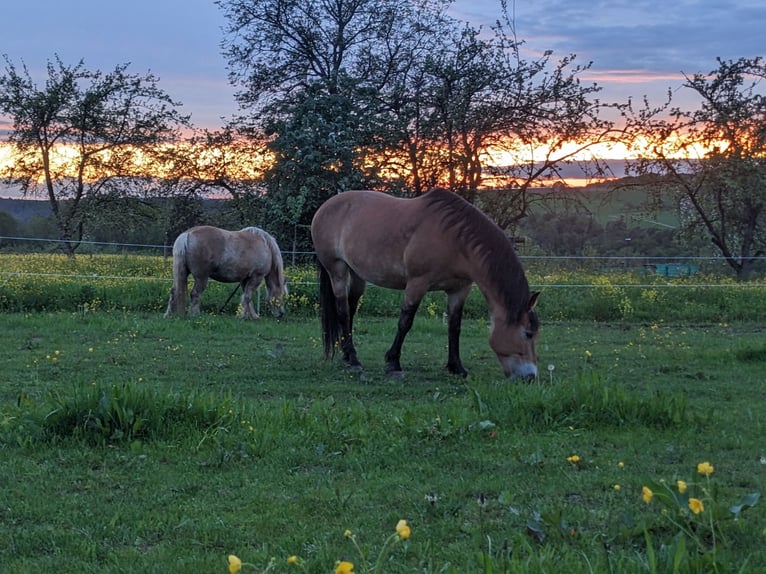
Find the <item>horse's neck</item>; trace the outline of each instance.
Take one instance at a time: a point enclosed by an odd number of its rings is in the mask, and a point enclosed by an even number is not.
[[[515,280],[512,284],[505,281],[501,281],[501,277],[493,277],[487,270],[486,265],[479,265],[477,259],[472,272],[472,279],[484,297],[487,303],[490,316],[495,320],[506,320],[510,310],[508,289],[513,289],[520,298],[522,295],[523,284],[527,281],[522,278],[517,288]],[[523,269],[519,269],[514,272],[523,275]],[[509,261],[509,266],[513,263]]]
[[[275,297],[280,296],[282,292],[283,280],[283,266],[272,256],[272,265],[268,274],[266,275],[265,280],[269,294]]]
[[[504,319],[507,311],[504,297],[497,287],[493,282],[488,281],[486,277],[476,277],[474,282],[483,296],[487,304],[490,316],[495,320]]]

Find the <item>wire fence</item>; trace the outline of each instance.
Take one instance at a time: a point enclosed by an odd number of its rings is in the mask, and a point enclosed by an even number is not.
[[[725,258],[719,255],[679,255],[657,256],[632,255],[628,256],[570,255],[527,255],[520,252],[519,257],[528,273],[534,276],[571,271],[581,271],[607,275],[624,272],[673,279],[703,275],[705,280],[693,282],[670,282],[658,284],[655,280],[644,283],[612,283],[615,287],[674,288],[732,286],[727,282],[711,282],[717,277],[728,279],[735,277],[733,270]],[[77,254],[81,256],[93,256],[101,254],[146,255],[159,256],[169,261],[172,257],[172,245],[166,244],[79,240]],[[29,253],[63,253],[62,247],[68,242],[60,239],[11,236],[0,236],[0,253],[12,254]],[[52,272],[47,273],[0,270],[0,276],[41,276],[76,279],[80,278],[143,281],[168,281],[171,277],[103,275]],[[282,255],[286,266],[313,266],[315,252],[302,250],[283,250]],[[755,272],[750,276],[751,281],[737,283],[739,287],[761,286],[760,280],[766,279],[766,256],[752,257],[755,264]],[[599,287],[598,283],[562,283],[559,278],[554,282],[537,282],[531,286],[535,288],[576,288]]]

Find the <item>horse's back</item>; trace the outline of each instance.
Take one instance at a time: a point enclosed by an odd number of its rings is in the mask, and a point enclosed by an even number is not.
[[[316,213],[312,222],[312,237],[318,259],[327,269],[340,261],[352,269],[366,281],[389,288],[402,289],[414,276],[429,275],[434,283],[433,288],[451,287],[456,268],[461,265],[461,253],[454,237],[443,229],[440,216],[429,209],[426,196],[410,199],[396,198],[380,192],[366,191],[348,191],[334,196],[322,205]]]
[[[271,253],[261,235],[247,231],[231,231],[211,226],[197,226],[190,229],[179,237],[185,236],[183,249],[187,265],[194,276],[209,277],[220,282],[238,282],[254,273],[261,275],[265,274],[271,266]]]

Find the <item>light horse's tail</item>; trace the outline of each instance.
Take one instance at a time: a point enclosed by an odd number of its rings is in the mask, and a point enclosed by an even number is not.
[[[337,311],[336,300],[329,274],[321,263],[317,260],[317,266],[319,282],[319,303],[325,359],[334,357],[335,351],[340,343],[340,324]]]
[[[167,309],[165,315],[167,317],[173,314],[183,316],[185,311],[187,288],[187,283],[189,272],[186,259],[188,242],[188,232],[183,232],[174,242],[172,251],[173,261],[173,283]]]

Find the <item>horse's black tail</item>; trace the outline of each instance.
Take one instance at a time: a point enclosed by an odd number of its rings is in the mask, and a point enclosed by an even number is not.
[[[336,349],[340,342],[340,327],[337,310],[336,299],[329,274],[322,264],[317,259],[317,266],[319,282],[319,302],[324,350],[325,359],[329,358],[334,356]]]

